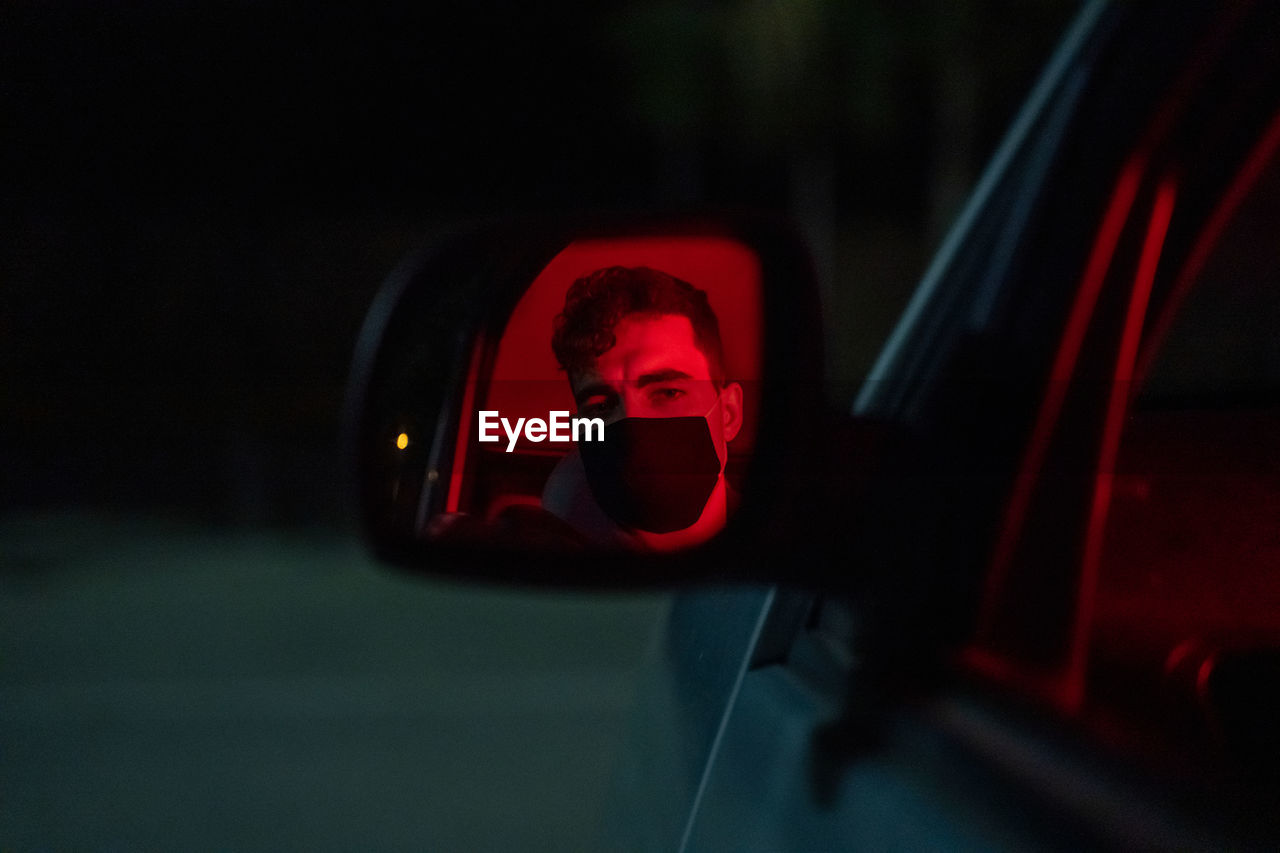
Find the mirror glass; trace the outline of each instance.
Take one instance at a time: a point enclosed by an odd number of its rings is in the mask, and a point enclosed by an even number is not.
[[[736,508],[753,445],[760,402],[761,324],[761,262],[750,246],[721,236],[634,236],[574,241],[555,255],[470,345],[460,393],[453,398],[453,430],[440,430],[426,473],[416,521],[419,535],[431,539],[487,542],[532,549],[595,548],[671,551],[698,545],[715,536]]]

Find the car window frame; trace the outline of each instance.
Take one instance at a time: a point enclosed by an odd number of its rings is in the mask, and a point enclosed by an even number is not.
[[[1017,471],[1030,494],[1047,489],[1043,471],[1075,470],[1092,481],[1082,501],[1028,510],[1026,517],[1017,518],[1015,486],[1000,529],[1006,552],[997,544],[986,583],[984,607],[974,641],[961,654],[962,667],[970,674],[1042,702],[1068,718],[1085,711],[1092,605],[1113,472],[1123,422],[1134,392],[1147,371],[1178,302],[1205,262],[1251,177],[1259,171],[1263,148],[1273,156],[1280,145],[1280,99],[1273,96],[1260,129],[1258,109],[1242,110],[1230,118],[1240,126],[1225,129],[1210,125],[1229,113],[1198,114],[1189,102],[1164,106],[1154,112],[1151,134],[1135,147],[1113,190],[1113,201],[1115,245],[1099,253],[1107,225],[1100,229],[1094,252],[1107,267],[1098,284],[1110,302],[1098,308],[1081,334],[1083,353],[1066,378],[1070,383],[1093,382],[1094,392],[1064,401],[1061,411],[1046,420],[1044,442],[1051,444],[1073,429],[1086,446],[1043,450],[1045,459],[1033,460],[1035,435]],[[991,629],[993,615],[1014,605],[992,601],[1001,583],[999,561],[1015,559],[1010,554],[1035,523],[1069,531],[1064,540],[1077,542],[1080,551],[1057,567],[1058,571],[1078,573],[1074,581],[1059,585],[1075,594],[1059,604],[1071,610],[1064,653],[1056,664],[1027,659],[1012,642],[992,642]],[[1215,153],[1222,168],[1207,176],[1198,174],[1195,165]],[[1163,253],[1150,254],[1152,235],[1158,224]],[[1241,26],[1248,21],[1223,13],[1222,28]],[[1038,610],[1032,618],[1039,624],[1064,615]],[[1217,65],[1202,58],[1196,74],[1211,75]],[[1172,101],[1194,87],[1189,81],[1175,86]],[[1209,31],[1204,38],[1211,45],[1221,34]],[[1202,148],[1206,139],[1218,148]]]

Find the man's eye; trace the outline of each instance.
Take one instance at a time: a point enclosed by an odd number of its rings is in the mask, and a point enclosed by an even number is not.
[[[672,402],[679,399],[684,396],[686,392],[682,389],[671,387],[655,388],[651,393],[651,398],[661,402]]]
[[[579,407],[579,412],[582,416],[593,417],[597,417],[602,416],[608,413],[611,407],[610,401],[604,400],[598,400],[585,403]]]

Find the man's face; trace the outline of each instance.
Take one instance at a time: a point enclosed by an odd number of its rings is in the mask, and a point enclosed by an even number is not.
[[[707,358],[697,346],[691,321],[683,315],[631,316],[622,318],[614,328],[615,345],[598,357],[593,367],[570,378],[580,417],[601,417],[607,424],[625,418],[707,417],[722,466],[727,458],[726,444],[737,435],[742,423],[741,388],[733,382],[720,389],[715,386]]]

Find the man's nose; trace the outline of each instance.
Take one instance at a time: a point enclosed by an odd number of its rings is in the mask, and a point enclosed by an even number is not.
[[[631,415],[639,410],[641,401],[639,394],[639,389],[628,386],[622,389],[618,397],[618,402],[614,409],[613,421],[620,420]]]
[[[628,417],[628,413],[634,407],[629,403],[628,396],[625,392],[619,395],[617,402],[613,409],[612,416],[608,422],[611,423]]]

